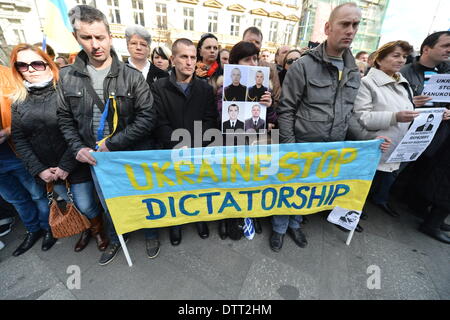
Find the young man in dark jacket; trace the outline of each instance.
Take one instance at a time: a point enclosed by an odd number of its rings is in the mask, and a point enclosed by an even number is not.
[[[153,99],[148,85],[140,72],[120,61],[112,48],[112,38],[107,20],[103,13],[92,7],[84,5],[78,5],[69,12],[70,19],[74,30],[74,36],[83,49],[78,55],[74,64],[63,68],[60,73],[58,108],[59,125],[64,137],[74,153],[78,161],[92,165],[96,164],[95,160],[90,153],[95,151],[102,152],[132,150],[140,150],[150,148],[149,137],[155,125],[156,121],[153,106]],[[116,255],[121,246],[110,217],[107,212],[108,229],[111,243],[109,248],[102,256],[98,264],[104,265],[110,262]],[[156,241],[153,248],[147,248],[147,252],[151,251],[153,256],[159,252],[159,245]],[[108,110],[107,121],[102,122],[101,118],[106,108]],[[117,111],[118,123],[113,123],[113,117]]]
[[[164,78],[157,81],[153,84],[152,89],[155,101],[154,104],[157,111],[158,122],[156,132],[159,142],[167,149],[171,149],[181,144],[185,147],[200,147],[205,146],[201,137],[194,137],[194,121],[201,121],[202,127],[202,133],[209,129],[217,128],[217,122],[218,114],[213,89],[206,81],[198,79],[194,75],[196,60],[196,48],[192,41],[185,39],[179,39],[172,45],[172,64],[174,67],[169,78]],[[181,226],[170,227],[170,238],[172,245],[178,245],[181,241]],[[172,133],[177,129],[184,129],[188,131],[191,137],[190,141],[180,141],[172,139]],[[206,238],[209,236],[209,231],[205,221],[196,223],[200,238]]]

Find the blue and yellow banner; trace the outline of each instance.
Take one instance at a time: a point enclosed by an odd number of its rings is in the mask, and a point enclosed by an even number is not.
[[[228,218],[247,217],[262,217],[274,215],[306,215],[333,208],[337,206],[358,211],[362,210],[381,155],[380,148],[381,140],[366,141],[288,144],[261,146],[214,147],[171,150],[158,150],[127,152],[94,153],[97,163],[94,169],[117,232],[121,234],[144,228],[151,228],[178,225],[199,221],[210,221]]]

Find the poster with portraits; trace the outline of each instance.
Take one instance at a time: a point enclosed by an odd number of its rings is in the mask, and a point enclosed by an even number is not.
[[[394,150],[390,156],[386,163],[405,162],[409,162],[416,161],[419,157],[426,149],[433,139],[439,127],[446,109],[444,108],[420,108],[414,110],[419,112],[419,116],[415,118],[404,137]]]
[[[269,82],[270,68],[266,67],[238,65],[225,64],[224,69],[224,79],[222,109],[222,133],[227,134],[259,134],[266,133],[267,129],[267,106],[260,103],[261,98],[269,88]]]

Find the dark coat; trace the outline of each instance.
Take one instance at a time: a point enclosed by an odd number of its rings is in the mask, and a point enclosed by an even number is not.
[[[432,158],[428,158],[429,163],[426,171],[418,173],[422,176],[420,180],[423,187],[422,190],[424,192],[425,198],[432,202],[434,205],[450,212],[450,137],[450,130],[447,128],[450,127],[450,121],[444,121],[442,126],[447,126],[445,141]]]
[[[259,118],[257,123],[256,126],[254,125],[253,118],[251,118],[245,120],[245,130],[247,131],[252,129],[258,132],[265,129],[265,120]]]
[[[248,89],[247,97],[247,101],[258,102],[261,100],[262,95],[264,95],[267,90],[268,92],[268,88],[263,86],[260,88],[259,89],[254,85]]]
[[[27,169],[32,176],[38,177],[39,173],[51,167],[58,167],[69,173],[68,179],[70,183],[81,183],[91,180],[90,170],[88,166],[77,161],[68,146],[58,126],[57,113],[57,94],[52,82],[44,88],[35,89],[31,89],[28,96],[24,102],[13,105],[12,137],[16,147],[16,151],[22,159]]]
[[[235,85],[231,84],[224,89],[224,100],[227,101],[242,101],[242,102],[246,101],[247,87],[239,83],[239,85],[237,86],[233,86]]]
[[[415,61],[411,63],[404,66],[400,71],[403,76],[407,79],[413,91],[414,96],[421,95],[423,91],[424,87],[424,82],[425,80],[423,72],[420,71],[419,56]],[[446,74],[450,73],[450,62],[443,62],[436,67],[438,74]]]
[[[179,129],[187,129],[191,136],[191,146],[194,147],[194,121],[202,121],[202,131],[204,132],[208,129],[217,128],[217,119],[218,117],[215,98],[212,87],[206,81],[193,77],[190,83],[190,87],[186,95],[176,82],[176,73],[173,68],[170,77],[161,79],[155,82],[152,86],[152,90],[155,100],[154,104],[157,112],[158,123],[157,124],[156,134],[158,141],[163,144],[164,148],[170,149],[177,145],[180,141],[171,141],[171,136],[174,130]]]
[[[111,53],[113,60],[110,71],[104,81],[104,89],[105,95],[114,96],[117,102],[118,116],[118,126],[113,136],[106,140],[106,145],[110,151],[120,151],[150,149],[152,144],[150,135],[156,124],[156,117],[153,105],[153,98],[148,85],[140,72],[118,60],[116,53],[112,49]],[[88,58],[85,52],[81,51],[78,55],[74,64],[62,68],[60,72],[60,81],[57,88],[58,94],[58,115],[60,128],[66,140],[76,156],[80,149],[88,147],[94,149],[96,145],[96,138],[92,129],[94,99],[87,91],[85,83],[91,81],[86,67]],[[112,122],[114,111],[111,103],[108,119],[109,127],[113,128]]]
[[[225,132],[232,129],[231,126],[231,120],[226,120],[228,121],[223,122],[223,129],[222,127],[223,132]],[[236,121],[234,130],[240,129],[244,130],[244,122],[243,122],[238,119]]]

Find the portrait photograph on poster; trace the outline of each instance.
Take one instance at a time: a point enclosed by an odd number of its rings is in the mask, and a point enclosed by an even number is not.
[[[247,102],[245,110],[245,129],[246,133],[266,133],[266,121],[267,107],[258,103],[251,102]]]
[[[222,123],[222,133],[244,133],[245,128],[244,124],[245,118],[245,102],[237,102],[231,101],[233,102],[223,102]]]
[[[225,65],[224,76],[224,86],[223,101],[238,101],[245,102],[247,93],[248,71],[247,66],[235,65]]]
[[[247,96],[247,101],[256,102],[260,101],[265,92],[269,90],[269,68],[262,68],[256,67],[258,68],[251,68],[249,71],[248,89]]]

